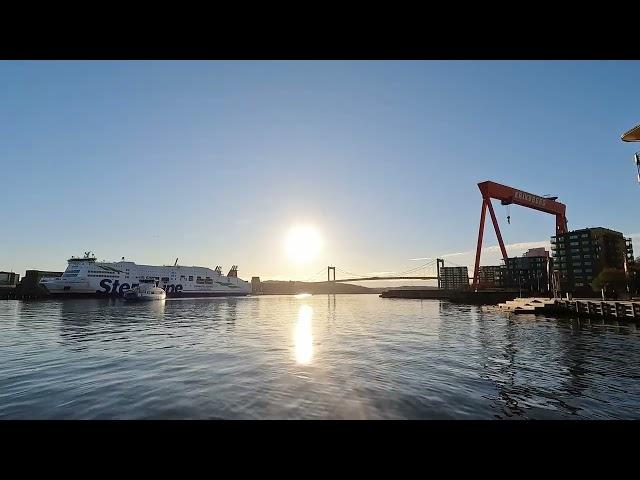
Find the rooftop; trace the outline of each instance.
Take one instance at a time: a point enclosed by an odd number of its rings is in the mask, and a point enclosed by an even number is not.
[[[564,237],[573,234],[583,233],[588,231],[596,233],[608,233],[613,234],[617,236],[621,235],[624,236],[622,232],[603,227],[586,227],[588,228],[577,229],[567,232],[564,234],[560,234],[552,236],[551,238]]]

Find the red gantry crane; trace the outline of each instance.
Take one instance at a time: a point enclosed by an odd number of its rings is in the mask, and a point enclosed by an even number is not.
[[[502,205],[516,204],[536,210],[552,214],[556,216],[556,235],[567,233],[567,220],[565,215],[566,207],[564,204],[555,201],[558,197],[544,197],[528,193],[514,188],[490,181],[477,183],[483,197],[474,272],[473,288],[476,288],[478,280],[481,253],[485,218],[487,207],[490,214],[505,264],[508,258],[495,214],[491,203],[491,199],[501,200]]]

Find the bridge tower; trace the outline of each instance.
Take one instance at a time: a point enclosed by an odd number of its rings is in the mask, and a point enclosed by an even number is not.
[[[327,281],[329,282],[334,281],[335,283],[335,267],[331,266],[328,266],[327,269]],[[333,272],[333,280],[331,280],[331,272]]]
[[[437,261],[437,273],[438,289],[441,289],[441,283],[440,268],[441,264],[444,269],[444,260],[442,259],[436,259]]]

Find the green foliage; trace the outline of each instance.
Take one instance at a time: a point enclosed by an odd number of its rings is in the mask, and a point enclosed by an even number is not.
[[[593,279],[591,285],[594,290],[599,291],[605,286],[607,290],[612,289],[620,290],[625,288],[626,282],[625,272],[623,270],[612,268],[604,268],[597,277]]]

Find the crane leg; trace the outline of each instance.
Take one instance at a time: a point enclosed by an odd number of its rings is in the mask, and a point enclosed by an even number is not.
[[[498,240],[502,255],[506,266],[508,257],[506,251],[498,224],[493,208],[491,204],[490,199],[485,199],[486,203],[488,204],[489,212],[491,216],[492,222],[495,230],[496,236]]]
[[[483,236],[486,211],[487,204],[485,199],[483,198],[480,221],[478,238],[476,254],[474,272],[473,287],[474,291],[477,287],[480,259],[481,253]]]

